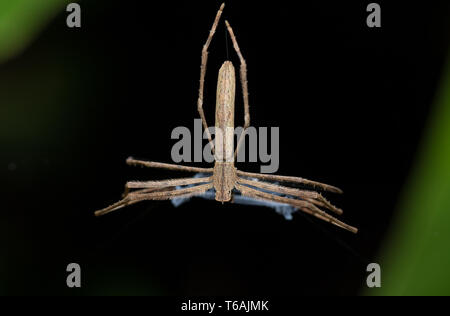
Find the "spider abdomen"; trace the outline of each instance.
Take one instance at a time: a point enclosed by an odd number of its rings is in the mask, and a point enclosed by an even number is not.
[[[225,61],[219,71],[217,87],[215,121],[215,160],[222,162],[234,162],[234,114],[235,92],[235,72],[233,64],[229,61]]]

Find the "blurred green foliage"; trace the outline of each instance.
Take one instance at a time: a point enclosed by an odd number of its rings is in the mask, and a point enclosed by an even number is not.
[[[62,10],[69,1],[61,0],[0,0],[0,63],[2,63],[24,50],[27,46],[45,26],[60,10]]]
[[[450,250],[449,246],[450,238],[450,60],[448,60],[436,99],[423,138],[422,144],[417,155],[414,169],[405,188],[392,227],[392,232],[385,244],[386,248],[381,254],[381,270],[382,288],[375,290],[368,290],[366,294],[389,295],[450,295]]]

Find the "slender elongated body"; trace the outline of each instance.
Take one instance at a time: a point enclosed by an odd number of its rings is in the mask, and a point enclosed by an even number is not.
[[[229,61],[225,61],[219,70],[217,87],[216,102],[215,124],[216,134],[218,130],[221,135],[216,139],[215,150],[215,159],[216,163],[219,161],[234,162],[234,122],[235,86],[235,72],[233,64]]]
[[[180,197],[187,197],[204,194],[207,190],[215,189],[215,200],[223,203],[230,201],[234,190],[239,191],[241,195],[256,199],[285,203],[313,216],[355,233],[357,229],[338,220],[320,208],[326,209],[337,214],[342,214],[342,210],[334,206],[316,191],[293,188],[264,181],[262,180],[296,183],[330,192],[343,193],[340,189],[333,186],[297,177],[244,172],[234,167],[234,160],[245,136],[242,132],[235,150],[234,145],[234,112],[236,88],[235,70],[231,61],[225,61],[219,70],[217,86],[215,121],[215,144],[212,140],[203,110],[203,98],[204,82],[208,53],[208,48],[217,26],[225,4],[222,4],[217,14],[207,40],[202,50],[199,96],[197,104],[198,111],[215,156],[214,168],[202,168],[148,161],[136,160],[130,157],[126,160],[129,165],[133,165],[182,171],[207,173],[212,175],[200,178],[183,178],[154,181],[131,181],[126,184],[125,196],[122,200],[94,213],[98,216],[103,215],[129,205],[146,200],[165,200]],[[247,68],[231,26],[225,21],[226,26],[240,61],[240,78],[244,107],[244,132],[249,127],[250,121],[247,82]]]
[[[216,193],[215,197],[217,201],[226,202],[231,199],[231,190],[235,187],[236,173],[234,165],[234,121],[235,85],[235,72],[233,64],[229,61],[225,61],[219,70],[216,99],[215,128],[216,135],[215,152],[215,160],[214,173],[218,175],[215,177],[214,186]]]

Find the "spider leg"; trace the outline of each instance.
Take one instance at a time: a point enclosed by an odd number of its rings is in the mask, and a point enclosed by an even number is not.
[[[131,157],[129,157],[126,161],[127,165],[140,166],[152,168],[159,168],[172,170],[179,171],[196,172],[211,173],[213,172],[213,168],[203,168],[186,166],[175,164],[171,164],[149,161],[147,161],[137,160]]]
[[[314,191],[300,190],[295,188],[291,188],[271,183],[252,180],[245,179],[237,176],[237,181],[241,184],[253,186],[257,188],[266,190],[271,191],[282,194],[289,195],[300,198],[311,203],[321,207],[326,208],[335,213],[340,215],[344,212],[342,210],[334,206],[319,193]]]
[[[298,183],[306,185],[313,187],[317,187],[323,190],[336,193],[343,193],[342,190],[336,187],[326,184],[306,179],[298,177],[286,176],[266,174],[247,172],[239,170],[236,170],[237,175],[245,177],[256,178],[264,180],[283,182]]]
[[[129,189],[148,188],[171,187],[188,185],[195,184],[210,182],[212,181],[212,177],[203,177],[201,178],[187,178],[171,179],[155,181],[130,181],[126,183],[126,187]]]
[[[154,181],[131,181],[127,182],[125,186],[125,190],[122,197],[126,197],[129,193],[130,189],[134,189],[145,188],[145,190],[133,191],[133,193],[149,193],[155,191],[162,190],[159,188],[169,188],[178,186],[191,185],[201,183],[209,182],[212,180],[211,177],[204,177],[200,178],[185,178],[173,179]]]
[[[136,190],[131,193],[136,194],[138,194],[156,192],[160,192],[170,190],[174,187],[166,187],[162,188],[152,187],[151,188],[147,188],[139,190]],[[122,198],[126,197],[130,192],[128,187],[125,187],[125,190],[123,194],[122,193]]]
[[[358,229],[342,222],[330,215],[319,209],[311,203],[307,201],[298,200],[285,197],[281,197],[276,195],[264,192],[236,183],[235,188],[240,191],[242,195],[252,197],[258,199],[273,201],[284,203],[294,206],[305,212],[318,218],[331,223],[337,226],[357,234]]]
[[[205,192],[213,187],[213,183],[208,183],[197,186],[180,189],[178,190],[174,188],[174,189],[168,191],[154,192],[149,193],[141,192],[144,190],[140,190],[135,193],[134,192],[130,193],[123,199],[103,209],[96,211],[95,214],[97,216],[101,216],[121,208],[125,206],[131,205],[141,201],[148,200],[168,200],[177,197],[188,197],[201,194]]]
[[[154,192],[158,192],[170,190],[174,187],[164,187],[160,188],[156,187],[145,188],[140,190],[136,190],[132,192],[134,194],[138,194]],[[122,194],[122,198],[126,197],[130,192],[130,190],[126,183],[124,193]]]
[[[225,4],[223,3],[220,7],[217,13],[214,21],[209,33],[209,35],[202,49],[201,62],[200,83],[198,100],[197,103],[197,108],[200,116],[211,147],[212,152],[214,153],[214,144],[212,140],[211,134],[208,127],[204,113],[203,107],[204,87],[204,81],[206,73],[207,62],[208,58],[208,48],[210,44],[216,29]]]
[[[248,90],[247,71],[247,67],[246,62],[241,52],[234,33],[228,21],[225,21],[226,26],[229,33],[235,50],[239,58],[240,62],[240,78],[243,96],[244,110],[244,126],[243,131],[239,138],[236,149],[234,155],[236,159],[239,150],[244,139],[247,128],[250,126],[250,115],[249,111]]]

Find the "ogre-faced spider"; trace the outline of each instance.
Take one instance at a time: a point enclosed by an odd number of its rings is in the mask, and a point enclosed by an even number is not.
[[[204,81],[208,56],[208,48],[218,25],[224,7],[223,3],[217,14],[206,42],[202,50],[199,95],[197,104],[199,113],[215,158],[214,168],[201,168],[147,161],[136,160],[131,157],[127,159],[127,164],[132,165],[181,171],[206,173],[212,175],[199,178],[184,178],[155,181],[131,181],[126,183],[126,190],[124,198],[118,202],[94,213],[99,216],[138,202],[146,200],[167,200],[179,197],[187,197],[200,195],[211,189],[215,189],[215,199],[220,202],[229,202],[232,198],[232,190],[236,189],[243,195],[251,198],[288,204],[318,218],[355,233],[357,229],[340,221],[319,208],[327,209],[337,214],[342,214],[342,210],[329,203],[319,192],[288,187],[264,181],[269,181],[296,183],[330,192],[343,193],[338,188],[325,184],[297,177],[245,172],[237,169],[234,165],[234,161],[246,133],[242,133],[234,151],[234,133],[222,133],[221,137],[216,137],[214,144],[206,121],[203,108]],[[224,131],[228,128],[234,128],[235,76],[235,70],[231,61],[225,61],[219,70],[216,99],[215,128]],[[247,81],[247,67],[230,24],[225,20],[226,26],[236,52],[240,61],[240,77],[245,114],[244,121],[244,131],[250,126],[250,120]],[[283,196],[266,192],[268,191],[284,195]],[[259,179],[263,181],[255,181],[250,178]],[[176,187],[187,186],[181,188]]]

